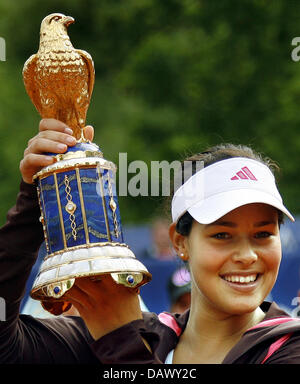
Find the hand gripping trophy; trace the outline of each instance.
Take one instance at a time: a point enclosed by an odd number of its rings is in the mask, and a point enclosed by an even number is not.
[[[24,63],[23,77],[26,90],[34,105],[42,118],[55,118],[67,124],[73,131],[78,143],[63,154],[52,154],[57,159],[55,163],[40,170],[34,177],[37,189],[41,213],[40,220],[43,226],[45,242],[47,252],[33,286],[31,293],[32,298],[40,300],[43,307],[52,314],[58,315],[68,310],[71,305],[64,298],[64,293],[73,286],[75,279],[88,276],[95,278],[104,274],[110,274],[116,283],[132,288],[137,288],[151,280],[151,275],[146,268],[135,256],[123,239],[118,202],[116,194],[115,181],[116,166],[111,162],[104,159],[101,151],[97,145],[85,139],[83,130],[94,84],[95,72],[92,58],[87,52],[74,48],[67,33],[67,27],[74,22],[73,18],[56,12],[44,18],[41,24],[39,50]]]

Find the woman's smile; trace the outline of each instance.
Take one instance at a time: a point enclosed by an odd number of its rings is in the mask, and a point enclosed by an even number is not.
[[[256,289],[260,281],[262,274],[253,272],[249,273],[241,272],[240,273],[232,274],[228,274],[221,276],[220,276],[228,287],[242,293],[250,292]]]

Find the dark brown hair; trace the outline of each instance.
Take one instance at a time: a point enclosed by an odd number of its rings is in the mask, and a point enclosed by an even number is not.
[[[185,159],[184,161],[188,161],[192,162],[192,173],[193,175],[196,171],[197,162],[202,161],[203,167],[206,167],[219,161],[231,158],[238,157],[243,157],[252,159],[260,162],[267,166],[275,176],[275,173],[279,171],[279,167],[275,162],[268,158],[264,157],[260,154],[256,152],[251,148],[247,146],[243,145],[236,145],[227,143],[214,146],[209,148],[203,152],[192,155]],[[194,219],[192,217],[187,211],[178,221],[176,225],[176,231],[184,236],[188,236],[190,232],[192,225]],[[278,211],[278,217],[279,225],[283,224],[283,213],[280,211]]]

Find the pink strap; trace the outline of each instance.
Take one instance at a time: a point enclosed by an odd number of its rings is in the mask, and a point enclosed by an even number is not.
[[[300,319],[300,318],[284,317],[277,317],[279,318],[275,318],[263,321],[259,323],[255,326],[247,330],[247,331],[263,327],[272,326],[281,324],[292,321],[299,321]],[[264,364],[266,360],[270,358],[272,355],[274,353],[291,337],[292,333],[289,333],[281,337],[273,343],[270,346],[267,354],[261,363],[262,364]]]
[[[275,352],[280,348],[282,344],[283,344],[291,337],[292,333],[289,333],[280,338],[276,341],[270,345],[269,349],[267,354],[261,363],[262,364],[264,364],[267,359]]]
[[[277,325],[291,321],[300,321],[300,318],[284,317],[277,317],[279,318],[275,318],[263,321],[252,327],[247,330],[247,332],[254,329],[264,327],[270,326]]]
[[[266,320],[259,323],[255,326],[248,329],[247,331],[262,327],[269,326],[277,325],[291,321],[300,321],[300,318],[284,317],[279,317],[272,319]],[[158,315],[159,320],[164,324],[173,329],[177,336],[179,337],[182,331],[173,316],[167,313],[163,312]],[[291,337],[292,333],[288,333],[280,338],[270,345],[269,349],[267,354],[261,363],[264,364],[267,359],[274,353]]]
[[[163,312],[158,315],[159,320],[164,324],[173,329],[177,336],[179,337],[182,331],[180,327],[178,325],[176,321],[173,317],[173,316],[167,313]]]

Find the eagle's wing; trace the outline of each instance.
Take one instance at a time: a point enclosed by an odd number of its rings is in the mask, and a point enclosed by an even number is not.
[[[88,79],[88,87],[89,101],[91,98],[94,86],[95,78],[95,72],[93,60],[90,54],[84,50],[76,49],[76,51],[81,57],[87,66],[89,78]]]
[[[23,77],[25,88],[29,96],[36,108],[40,115],[42,115],[42,106],[39,91],[39,89],[37,85],[36,76],[36,70],[37,54],[32,54],[25,63],[23,69]]]

